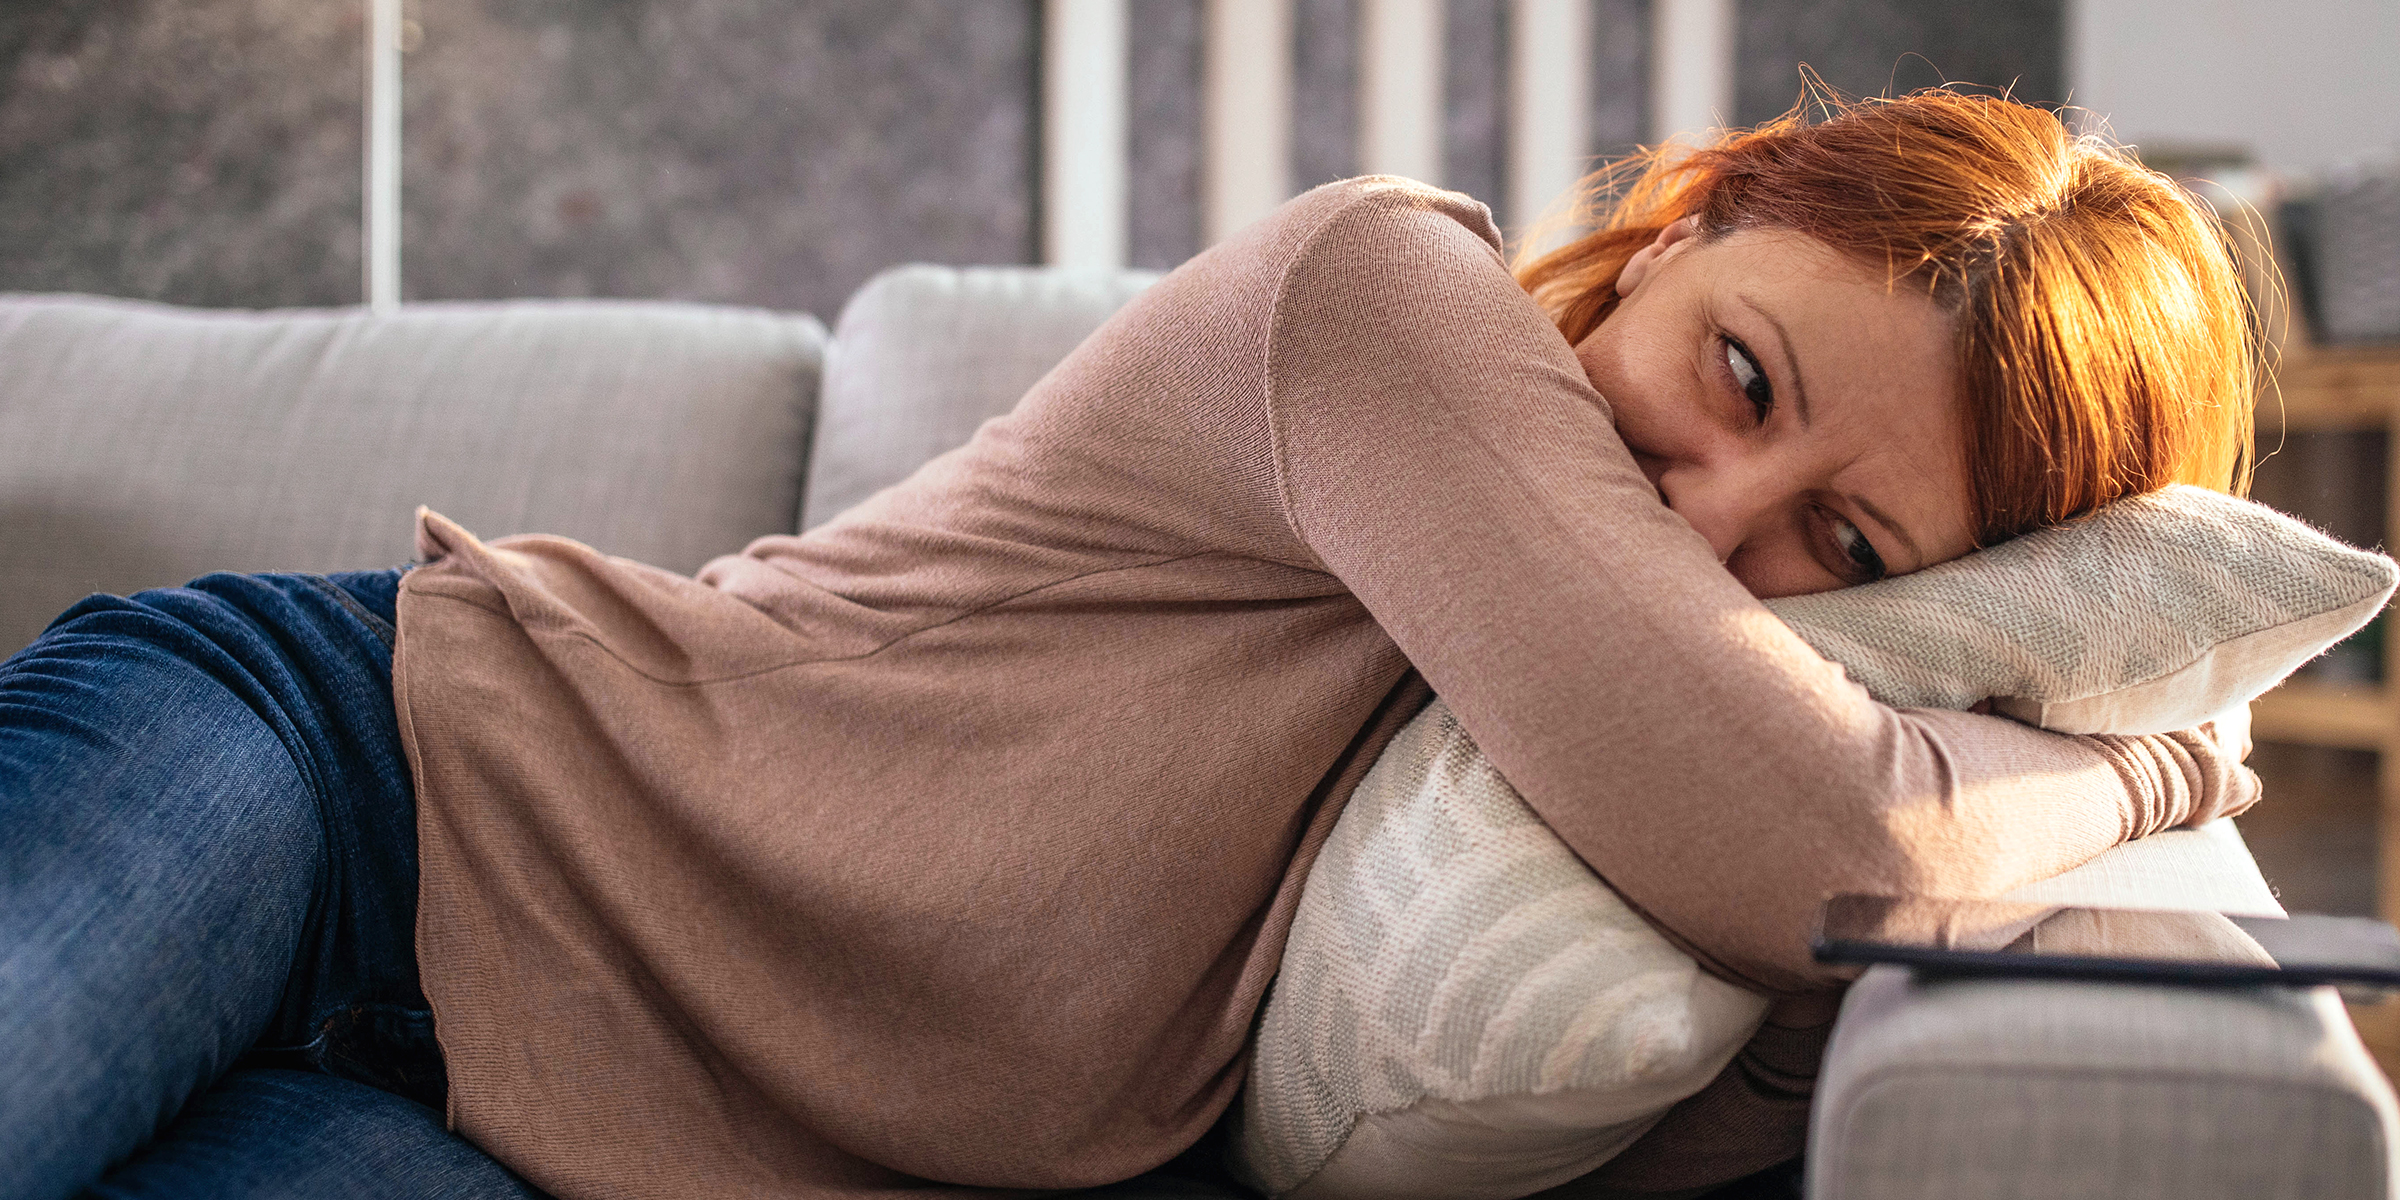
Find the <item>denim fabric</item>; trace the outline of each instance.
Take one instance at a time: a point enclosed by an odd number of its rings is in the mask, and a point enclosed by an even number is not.
[[[445,1131],[441,1113],[399,1096],[326,1074],[243,1067],[234,1071],[195,1099],[161,1136],[84,1194],[83,1200],[504,1200],[539,1200],[539,1195],[485,1154]]]
[[[195,1098],[244,1059],[351,1078],[438,1109],[445,1082],[420,988],[412,937],[418,876],[411,781],[400,746],[389,686],[399,570],[333,576],[220,574],[130,597],[91,596],[0,667],[0,1197],[70,1196],[156,1138],[138,1169],[150,1190],[121,1194],[163,1194],[166,1147],[189,1140],[175,1121]],[[261,1133],[280,1119],[256,1114],[227,1125],[215,1098],[194,1109],[219,1125]],[[233,1177],[190,1178],[164,1190],[199,1195]],[[294,1134],[340,1124],[329,1114],[289,1124]],[[238,1156],[185,1155],[210,1172]],[[433,1124],[450,1150],[482,1157]],[[281,1152],[263,1135],[261,1162]]]

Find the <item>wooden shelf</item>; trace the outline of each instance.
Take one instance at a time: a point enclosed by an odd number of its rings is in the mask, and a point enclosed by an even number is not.
[[[2331,684],[2295,679],[2260,697],[2252,706],[2253,739],[2361,749],[2382,750],[2400,727],[2391,698],[2379,686],[2363,684]]]
[[[2379,752],[2376,829],[2380,911],[2386,920],[2400,920],[2400,636],[2384,637],[2382,672],[2388,686],[2294,680],[2259,698],[2253,706],[2253,738]],[[2323,347],[2287,342],[2274,387],[2260,397],[2256,422],[2260,451],[2271,451],[2283,434],[2341,430],[2394,431],[2386,441],[2386,539],[2400,539],[2400,399],[2400,346]],[[2378,1007],[2360,1027],[2374,1030],[2379,1061],[2400,1063],[2400,1004]],[[2290,329],[2288,313],[2269,313],[2269,329]]]
[[[2277,375],[2278,387],[2260,398],[2258,422],[2262,433],[2277,430],[2371,429],[2389,425],[2400,408],[2400,347],[2372,346],[2368,347],[2296,347],[2288,351]]]
[[[2387,999],[2375,1002],[2354,1002],[2348,1005],[2348,1010],[2364,1044],[2388,1079],[2400,1073],[2400,1000]]]

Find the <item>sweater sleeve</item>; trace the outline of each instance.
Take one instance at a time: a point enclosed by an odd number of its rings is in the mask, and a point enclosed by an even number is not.
[[[1808,935],[1822,899],[1839,891],[1985,898],[2070,868],[2123,841],[2246,804],[2256,782],[2205,734],[2077,739],[1970,713],[1890,709],[1874,702],[1749,595],[1645,481],[1564,339],[1510,277],[1476,206],[1396,183],[1362,188],[1299,245],[1280,281],[1267,345],[1266,402],[1281,505],[1295,535],[1367,608],[1536,811],[1615,890],[1724,977],[1771,992],[1798,992],[1839,981],[1837,971],[1811,961]]]

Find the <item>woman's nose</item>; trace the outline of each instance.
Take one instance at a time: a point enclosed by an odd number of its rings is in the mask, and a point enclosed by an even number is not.
[[[1754,463],[1722,462],[1671,466],[1653,478],[1670,508],[1709,543],[1720,562],[1727,562],[1764,524],[1779,503],[1779,492]]]

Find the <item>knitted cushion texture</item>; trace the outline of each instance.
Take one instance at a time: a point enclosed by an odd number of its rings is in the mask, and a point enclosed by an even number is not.
[[[1542,824],[1438,699],[1390,744],[1354,794],[1313,867],[1255,1043],[1251,1074],[1237,1116],[1232,1161],[1247,1183],[1275,1197],[1520,1197],[1569,1180],[1602,1164],[1720,1071],[1763,1019],[1767,1001],[1707,975],[1638,917]],[[2187,728],[2251,698],[2371,618],[2393,591],[2395,567],[2258,505],[2200,489],[2179,487],[2113,504],[2082,520],[1879,584],[1769,602],[1796,632],[1887,705],[1963,709],[1990,697],[2014,715],[2076,732],[2150,732]]]
[[[1767,606],[1878,699],[1897,707],[1964,708],[1990,697],[2008,714],[2063,733],[2147,734],[2190,728],[2260,693],[2370,619],[2394,589],[2392,560],[2347,546],[2261,505],[2180,484],[2109,505],[2071,525],[2041,531],[1925,570],[1859,588],[1774,600]]]

